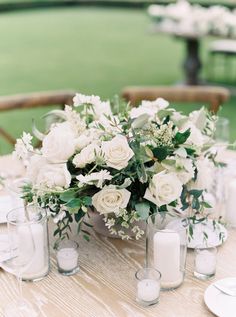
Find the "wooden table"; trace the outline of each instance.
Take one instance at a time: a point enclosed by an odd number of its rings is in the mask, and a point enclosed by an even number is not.
[[[203,301],[204,291],[212,281],[222,278],[236,276],[236,230],[230,230],[228,239],[223,246],[218,248],[218,258],[217,273],[215,279],[210,281],[199,281],[193,277],[193,252],[189,249],[188,256],[185,281],[181,287],[173,291],[161,293],[160,302],[157,306],[146,308],[141,307],[135,302],[136,286],[134,275],[137,269],[143,265],[145,253],[145,240],[128,242],[115,239],[104,238],[93,232],[90,243],[82,239],[78,239],[80,246],[80,272],[76,275],[69,277],[62,276],[57,272],[55,259],[52,253],[51,262],[51,273],[41,281],[33,283],[24,283],[23,290],[25,297],[35,303],[40,310],[42,317],[152,317],[197,317],[214,316],[208,310]],[[16,280],[14,276],[0,270],[0,316],[3,316],[2,310],[5,305],[17,296],[16,287]],[[8,158],[0,159],[0,173],[8,164]],[[0,229],[4,230],[4,224]]]

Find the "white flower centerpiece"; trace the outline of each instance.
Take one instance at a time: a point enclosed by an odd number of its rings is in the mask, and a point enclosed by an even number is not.
[[[197,4],[193,5],[186,0],[179,0],[175,3],[164,6],[162,5],[150,5],[148,8],[148,13],[159,27],[166,31],[182,34],[198,36],[211,35],[230,37],[235,38],[236,36],[236,10],[232,11],[225,6],[215,5],[206,8]]]
[[[204,199],[204,193],[209,185],[206,181],[209,167],[215,159],[210,149],[214,142],[212,138],[215,120],[204,108],[187,116],[169,107],[169,102],[161,98],[154,101],[143,101],[138,108],[130,108],[129,104],[117,101],[112,104],[101,101],[98,96],[86,96],[76,93],[73,106],[66,105],[64,110],[55,110],[49,113],[55,119],[44,135],[34,128],[35,135],[42,139],[42,146],[38,149],[32,148],[32,135],[24,133],[22,138],[17,140],[15,154],[25,162],[29,181],[29,185],[24,188],[25,199],[29,202],[36,202],[41,206],[47,209],[57,225],[55,235],[61,238],[68,234],[71,223],[75,221],[83,233],[85,238],[89,238],[84,226],[90,226],[85,217],[89,210],[94,210],[102,216],[106,227],[112,235],[125,239],[130,239],[127,228],[137,240],[145,233],[139,224],[150,215],[159,212],[176,212],[197,221],[207,216],[205,209],[210,207]]]

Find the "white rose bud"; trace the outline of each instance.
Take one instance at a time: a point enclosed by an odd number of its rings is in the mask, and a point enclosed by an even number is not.
[[[92,197],[92,203],[93,205],[100,214],[116,213],[117,215],[119,212],[120,208],[126,208],[130,198],[131,193],[128,190],[124,189],[118,189],[113,185],[109,185],[111,186],[106,186]]]
[[[169,173],[161,172],[159,173],[154,175],[150,184],[145,193],[145,194],[144,198],[152,202],[158,206],[159,207],[170,203],[174,201],[180,197],[182,192],[182,184],[179,179],[176,175],[175,173]]]
[[[126,137],[125,137],[121,135],[118,135],[115,137],[110,141],[106,141],[102,143],[102,152],[104,153],[105,157],[105,161],[107,165],[107,166],[120,170],[124,168],[128,165],[129,160],[134,156],[134,153],[131,148],[130,148],[128,143]]]

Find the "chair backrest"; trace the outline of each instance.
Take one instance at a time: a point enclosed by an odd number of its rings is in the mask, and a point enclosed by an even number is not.
[[[217,113],[219,107],[229,99],[230,93],[228,89],[222,87],[200,86],[178,86],[174,87],[168,86],[162,86],[154,87],[156,86],[145,87],[131,86],[123,89],[121,95],[125,100],[130,102],[132,106],[136,106],[141,100],[148,100],[152,101],[159,97],[161,97],[171,102],[198,102],[205,103],[209,105],[209,110],[214,113]]]
[[[0,112],[18,109],[26,109],[46,106],[55,105],[59,105],[63,108],[65,104],[72,104],[72,100],[75,94],[75,91],[51,91],[49,92],[39,92],[24,94],[5,96],[0,97]],[[7,131],[0,127],[0,135],[10,144],[14,145],[16,141]]]

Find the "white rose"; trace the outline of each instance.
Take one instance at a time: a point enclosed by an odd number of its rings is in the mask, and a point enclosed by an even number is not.
[[[102,152],[104,153],[105,159],[107,166],[115,168],[115,169],[120,170],[124,168],[128,165],[129,160],[134,156],[134,152],[132,150],[129,146],[127,139],[123,136],[122,135],[118,135],[115,137],[110,141],[108,141],[102,142]]]
[[[99,146],[95,143],[92,143],[82,149],[80,153],[76,155],[75,156],[73,159],[73,164],[78,168],[83,168],[88,164],[90,164],[96,160],[96,156],[100,154],[101,150]]]
[[[67,125],[63,123],[56,125],[48,134],[43,140],[42,147],[42,153],[45,158],[54,163],[66,162],[74,153],[75,151],[75,135],[72,129],[70,129],[69,125]]]
[[[35,185],[38,186],[43,186],[47,187],[51,189],[59,187],[62,188],[68,188],[70,185],[71,180],[71,176],[67,168],[66,164],[51,164],[49,163],[40,168],[35,180]]]
[[[122,208],[126,208],[130,198],[131,193],[128,190],[124,189],[116,189],[116,187],[112,185],[108,186],[106,186],[92,197],[92,203],[93,205],[100,214],[114,213],[118,214],[121,207]]]
[[[154,175],[150,184],[145,193],[145,194],[144,198],[152,202],[158,206],[159,207],[170,203],[174,201],[180,197],[182,192],[182,184],[179,179],[176,175],[175,173],[169,173],[161,172],[159,173]]]

